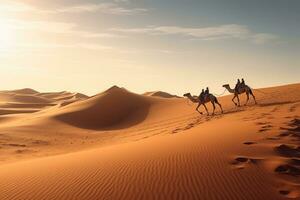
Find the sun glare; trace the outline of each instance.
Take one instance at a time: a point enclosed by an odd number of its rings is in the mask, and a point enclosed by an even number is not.
[[[14,45],[15,41],[15,32],[10,24],[6,22],[2,21],[0,21],[0,48],[3,50],[11,48]]]

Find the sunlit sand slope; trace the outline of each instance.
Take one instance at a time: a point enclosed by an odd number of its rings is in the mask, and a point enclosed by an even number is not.
[[[184,99],[170,99],[147,97],[134,94],[120,88],[115,87],[89,99],[63,106],[55,106],[36,113],[20,115],[1,121],[0,130],[1,151],[5,154],[15,156],[9,149],[14,149],[22,159],[7,163],[4,156],[0,169],[0,199],[279,199],[300,198],[300,131],[300,84],[255,90],[259,105],[251,104],[245,107],[235,108],[231,101],[232,95],[219,98],[224,107],[225,112],[222,116],[218,110],[216,116],[201,116],[194,111],[195,106]],[[38,138],[45,142],[35,146],[29,145],[30,138]]]

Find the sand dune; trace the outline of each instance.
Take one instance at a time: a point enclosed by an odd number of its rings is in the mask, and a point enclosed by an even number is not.
[[[180,98],[179,96],[170,94],[166,92],[160,91],[155,91],[151,92],[147,92],[142,95],[149,96],[157,97],[166,98]]]
[[[32,95],[25,94],[9,93],[0,93],[0,98],[1,102],[6,102],[23,103],[49,103],[52,101],[49,99]]]
[[[72,93],[64,91],[65,92],[61,92],[45,93],[40,93],[36,95],[39,96],[46,98],[54,100],[52,101],[56,101],[73,100],[77,100],[82,99],[80,100],[86,99],[89,97],[85,95],[80,93]]]
[[[15,90],[9,91],[6,92],[10,93],[21,94],[32,95],[40,93],[39,92],[30,88],[26,88],[22,89]]]
[[[47,93],[41,93],[32,89],[26,88],[24,89],[15,90],[7,91],[0,91],[0,115],[4,115],[20,113],[28,113],[40,111],[42,109],[50,107],[57,105],[64,105],[72,103],[78,101],[83,100],[88,98],[88,96],[78,93],[61,92]]]
[[[87,99],[64,106],[56,104],[34,113],[0,116],[0,199],[279,199],[300,198],[299,163],[300,135],[300,84],[254,90],[259,105],[250,102],[248,106],[236,108],[231,101],[232,95],[218,98],[226,111],[222,116],[218,110],[215,116],[201,116],[194,110],[196,105],[188,103],[186,99],[170,98],[160,98],[138,95],[121,88],[113,87],[106,91]],[[63,93],[50,98],[59,98],[67,94]],[[246,101],[243,95],[242,102]]]
[[[76,127],[87,129],[104,129],[107,127],[126,128],[127,127],[140,122],[146,117],[148,110],[150,102],[148,102],[146,98],[129,92],[124,89],[116,87],[113,87],[103,93],[95,96],[84,101],[81,101],[65,107],[58,111],[58,113],[55,118]]]

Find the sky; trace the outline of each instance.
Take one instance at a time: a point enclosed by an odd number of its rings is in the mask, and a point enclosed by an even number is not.
[[[250,87],[256,88],[300,82],[300,0],[184,0],[32,0],[0,0],[0,90],[24,88],[33,88],[40,91],[66,91],[80,92],[90,95],[98,93],[114,85],[120,86],[137,93],[160,90],[179,95],[187,92],[198,93],[207,86],[215,93],[221,93],[223,84],[228,83],[233,86],[238,78],[244,78]]]

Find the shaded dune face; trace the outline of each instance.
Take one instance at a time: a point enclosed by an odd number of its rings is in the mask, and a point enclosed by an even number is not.
[[[69,105],[65,107],[60,111],[58,115],[54,116],[55,119],[76,127],[84,129],[100,130],[104,130],[108,128],[112,129],[116,129],[125,128],[132,126],[141,122],[146,118],[150,107],[150,102],[145,98],[139,95],[134,94],[129,92],[124,89],[114,87],[101,94],[95,96],[83,101]]]

